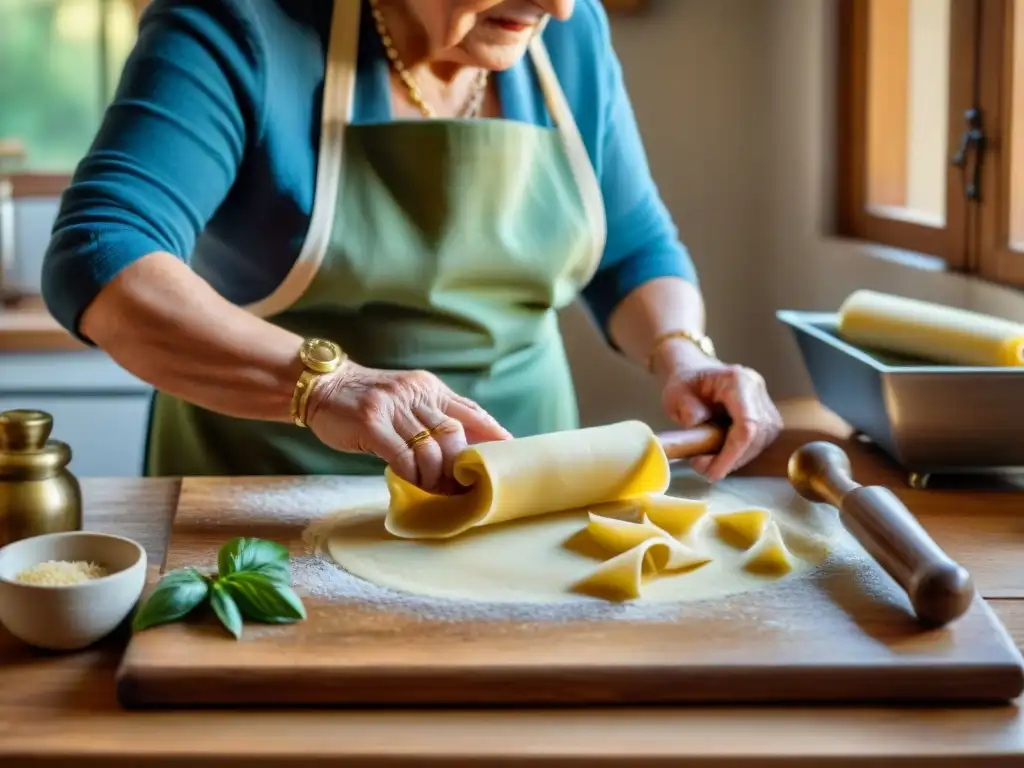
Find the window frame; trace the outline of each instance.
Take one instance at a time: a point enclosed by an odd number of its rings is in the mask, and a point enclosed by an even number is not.
[[[1013,121],[1014,0],[985,0],[982,10],[982,27],[980,37],[982,49],[979,73],[979,102],[986,117],[987,144],[982,179],[982,197],[978,210],[977,274],[984,279],[1015,286],[1024,286],[1024,252],[1012,248],[1010,244],[1010,215],[1012,168],[1011,146]],[[1024,104],[1020,104],[1020,119],[1024,120]]]
[[[946,214],[944,227],[935,227],[871,213],[868,204],[868,89],[870,0],[839,0],[838,16],[837,145],[837,188],[836,231],[840,235],[943,258],[949,270],[968,270],[971,265],[970,229],[970,205],[964,196],[964,173],[949,162],[946,175]],[[947,161],[954,156],[965,127],[964,114],[973,102],[973,69],[978,50],[977,4],[984,0],[951,0],[949,90]]]

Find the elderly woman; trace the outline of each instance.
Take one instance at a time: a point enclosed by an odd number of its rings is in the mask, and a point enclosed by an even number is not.
[[[573,384],[555,313],[580,294],[613,345],[660,379],[666,413],[682,425],[694,425],[723,410],[733,419],[726,444],[716,456],[699,457],[694,466],[714,481],[754,457],[778,434],[780,418],[756,372],[718,361],[703,330],[704,310],[693,267],[652,181],[600,0],[155,0],[147,10],[113,104],[62,202],[44,269],[44,295],[51,311],[68,329],[156,388],[147,454],[147,474],[342,474],[392,471],[429,491],[452,491],[452,459],[469,443],[575,428],[578,420]]]

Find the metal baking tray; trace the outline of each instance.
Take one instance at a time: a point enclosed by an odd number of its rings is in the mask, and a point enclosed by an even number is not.
[[[775,313],[779,320],[792,328],[814,389],[820,402],[881,448],[908,471],[910,484],[923,488],[930,475],[1002,472],[1020,472],[1024,467],[1024,368],[951,366],[931,364],[856,347],[838,336],[838,318],[836,314],[785,310]]]

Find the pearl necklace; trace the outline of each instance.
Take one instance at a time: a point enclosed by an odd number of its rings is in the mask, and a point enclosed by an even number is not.
[[[378,0],[369,0],[376,28],[391,64],[407,89],[410,99],[426,118],[436,117],[436,112],[423,98],[417,83],[400,58],[378,4]],[[466,103],[460,111],[458,116],[466,118],[474,118],[479,115],[486,92],[489,74],[486,69],[481,69],[476,78],[473,89]]]

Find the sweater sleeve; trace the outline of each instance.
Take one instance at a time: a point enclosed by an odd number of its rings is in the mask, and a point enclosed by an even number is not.
[[[49,310],[66,329],[81,338],[78,327],[82,314],[101,289],[130,264],[152,252],[165,251],[187,261],[200,233],[231,189],[248,144],[260,132],[261,72],[254,28],[231,0],[155,0],[142,17],[137,42],[127,61],[113,101],[92,144],[62,198],[43,265],[42,294]]]
[[[608,319],[620,301],[634,289],[655,278],[673,276],[697,283],[696,269],[659,194],[651,174],[634,113],[625,86],[621,65],[613,48],[607,16],[599,3],[582,2],[577,6],[578,12],[591,12],[595,17],[598,33],[595,45],[601,80],[598,86],[602,108],[595,161],[607,216],[607,241],[601,264],[592,281],[583,291],[583,297],[601,328],[606,330]]]

